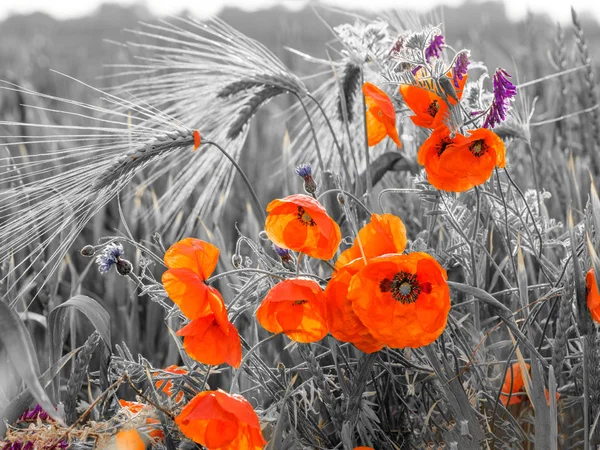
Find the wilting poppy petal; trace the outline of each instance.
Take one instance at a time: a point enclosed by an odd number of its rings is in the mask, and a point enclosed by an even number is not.
[[[121,399],[119,399],[119,403],[121,407],[126,409],[128,410],[133,414],[137,414],[141,412],[144,408],[149,407],[146,404],[133,401],[129,401]]]
[[[262,326],[269,331],[275,333],[283,332],[292,340],[305,343],[320,341],[328,332],[325,307],[325,297],[319,284],[313,280],[298,278],[285,280],[277,284],[269,291],[256,312],[257,319]]]
[[[209,365],[217,365],[225,363],[237,368],[241,361],[241,341],[237,330],[234,325],[227,321],[225,325],[225,332],[223,323],[220,323],[214,314],[209,314],[211,315],[193,320],[177,332],[177,336],[184,336],[183,344],[184,348],[190,357],[201,363]]]
[[[189,269],[198,275],[202,281],[208,279],[215,269],[218,261],[219,253],[219,249],[210,243],[194,238],[184,238],[173,245],[165,252],[164,259],[165,265],[170,269]]]
[[[368,109],[366,113],[366,124],[368,145],[373,146],[380,142],[385,136],[389,136],[400,148],[401,146],[396,126],[396,114],[393,104],[387,94],[376,86],[368,82],[365,82],[362,89],[365,97],[365,103]]]
[[[380,350],[386,345],[376,340],[354,312],[351,301],[347,297],[348,289],[352,278],[365,264],[363,259],[359,258],[335,271],[325,290],[328,325],[330,333],[337,339],[344,342],[350,342],[365,353],[372,353]]]
[[[372,214],[370,222],[363,227],[358,233],[358,236],[351,247],[342,253],[335,263],[335,268],[337,269],[356,259],[364,256],[367,260],[374,257],[390,253],[402,253],[406,247],[407,239],[405,226],[400,218],[391,214]]]
[[[185,268],[177,268],[165,271],[162,276],[162,283],[170,299],[177,304],[184,315],[191,320],[212,313],[209,297],[214,288],[210,287],[194,272]]]
[[[217,449],[222,450],[234,450],[238,449],[261,450],[266,443],[262,435],[258,418],[251,405],[242,397],[238,395],[232,395],[220,390],[215,391],[205,391],[195,396],[184,408],[175,420],[183,434],[194,441],[204,446],[209,450]]]
[[[265,230],[270,240],[279,247],[304,253],[315,258],[324,259],[331,259],[335,254],[341,240],[341,232],[337,224],[327,213],[323,206],[316,200],[306,195],[292,195],[282,199],[277,199],[270,202],[266,209],[268,214],[265,225]]]
[[[598,289],[595,277],[594,270],[590,269],[586,275],[586,298],[587,306],[594,321],[600,323],[600,293]]]
[[[170,398],[173,394],[172,390],[173,384],[172,380],[159,380],[155,382],[156,388],[160,390],[164,393]],[[182,375],[188,373],[186,369],[175,365],[170,365],[162,370],[173,374],[178,374]],[[174,401],[179,402],[183,397],[184,393],[179,391]],[[153,376],[157,376],[156,372]]]
[[[348,291],[348,297],[358,318],[367,328],[374,338],[392,348],[400,348],[409,347],[416,348],[427,345],[434,341],[444,330],[450,308],[450,298],[446,272],[433,257],[425,253],[416,252],[405,255],[386,255],[369,260],[366,266],[353,276]]]

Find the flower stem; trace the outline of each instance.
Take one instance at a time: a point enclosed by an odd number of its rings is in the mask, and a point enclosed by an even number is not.
[[[323,172],[325,172],[325,167],[316,132],[312,119],[308,110],[304,102],[298,93],[292,91],[292,94],[296,96],[305,113],[311,129],[315,146],[316,151],[318,160],[319,168],[321,171],[323,177]]]
[[[235,393],[236,391],[235,389],[237,384],[237,390],[239,393],[239,378],[242,371],[243,366],[248,362],[248,360],[260,346],[268,342],[281,335],[283,333],[278,333],[270,336],[260,341],[251,348],[250,349],[243,358],[238,369],[236,371],[231,383],[230,389],[230,393]]]
[[[370,198],[373,187],[371,175],[370,170],[370,158],[368,140],[367,127],[366,114],[367,110],[366,105],[366,100],[364,94],[361,89],[362,103],[363,114],[364,136],[365,160],[366,170],[366,184],[367,184],[365,193],[367,206],[370,206]],[[364,81],[364,73],[361,67],[360,78],[360,84],[362,88]]]
[[[211,141],[204,141],[203,143],[208,145],[212,145],[219,149],[224,156],[230,161],[241,176],[249,191],[252,197],[255,204],[256,212],[258,216],[262,221],[263,224],[266,220],[266,216],[264,210],[261,205],[256,193],[251,184],[248,178],[242,169],[239,165],[223,147],[216,143]]]

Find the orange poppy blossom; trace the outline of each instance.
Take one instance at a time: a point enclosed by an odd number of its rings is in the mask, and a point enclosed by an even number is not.
[[[285,280],[275,285],[266,295],[256,312],[257,319],[263,328],[273,333],[283,333],[296,342],[307,343],[319,341],[328,333],[325,304],[325,296],[321,287],[316,281],[302,278],[294,278]]]
[[[367,328],[374,338],[392,348],[402,348],[409,347],[416,348],[428,345],[437,339],[445,329],[450,308],[450,296],[446,272],[434,258],[426,253],[414,252],[409,254],[390,254],[373,258],[352,277],[348,291],[348,298],[352,303],[353,309],[358,318]]]
[[[348,300],[347,294],[351,279],[357,272],[365,266],[364,258],[358,258],[353,261],[336,270],[327,285],[325,290],[327,317],[328,321],[329,333],[337,339],[344,342],[350,342],[363,352],[368,353],[372,353],[380,350],[386,345],[375,339],[368,329],[360,320],[354,312],[352,302]]]
[[[297,194],[271,201],[266,208],[268,214],[265,224],[265,230],[270,240],[279,247],[304,253],[315,258],[328,260],[334,256],[341,241],[341,232],[339,226],[327,213],[324,207],[315,199],[309,196],[301,194]]]
[[[208,300],[210,304],[220,304],[223,308],[215,308],[211,314],[194,319],[177,332],[177,336],[182,336],[184,348],[190,357],[201,363],[209,365],[217,365],[226,363],[236,368],[240,366],[242,353],[240,338],[237,329],[228,319],[224,304],[219,292],[215,289],[209,296],[209,300],[217,298],[221,302]]]
[[[591,315],[593,320],[600,323],[600,293],[598,289],[595,277],[594,270],[590,269],[586,275],[586,302]]]
[[[505,157],[506,151],[502,139],[494,132],[485,128],[468,131],[469,137],[456,133],[453,137],[446,128],[439,128],[420,146],[418,154],[418,162],[425,167],[429,183],[440,190],[456,192],[463,192],[482,184],[490,178],[495,167],[504,168],[506,163]]]
[[[388,136],[395,142],[398,147],[402,147],[396,127],[396,115],[394,106],[387,94],[376,86],[368,82],[364,82],[362,89],[367,107],[366,116],[367,139],[369,147],[376,145]]]
[[[211,297],[210,293],[216,290],[208,286],[205,282],[215,269],[218,261],[219,249],[210,243],[194,238],[186,238],[171,246],[164,255],[164,262],[168,269],[162,276],[162,283],[172,301],[179,306],[183,314],[191,320],[207,315],[213,311],[209,301]]]
[[[150,443],[147,437],[143,434],[134,429],[128,429],[119,431],[116,436],[113,445],[109,444],[108,449],[127,450],[145,450]]]
[[[175,421],[184,435],[195,442],[204,446],[209,450],[217,449],[222,450],[262,450],[266,443],[263,437],[258,418],[250,403],[243,396],[229,394],[221,390],[205,391],[198,394],[187,404],[176,418]]]
[[[515,362],[507,372],[501,389],[500,400],[505,407],[511,405],[519,404],[528,397],[525,395],[521,395],[524,391],[525,383],[520,362]],[[550,401],[548,389],[545,389],[545,395],[548,405]],[[530,364],[524,363],[525,366],[528,372],[530,371]],[[557,391],[556,396],[556,400],[560,399],[560,395]],[[511,388],[511,383],[512,385],[512,391]]]
[[[169,397],[173,396],[172,388],[173,384],[172,380],[159,380],[155,382],[156,389],[159,389]],[[171,365],[161,370],[174,374],[186,374],[188,373],[186,369],[175,365]],[[180,391],[175,398],[175,402],[179,402],[183,397],[184,393]],[[154,374],[155,377],[158,374]]]
[[[358,232],[358,236],[354,241],[353,245],[342,253],[337,260],[334,267],[338,269],[358,258],[364,257],[368,260],[374,257],[389,253],[402,253],[407,245],[406,229],[401,219],[393,214],[383,214],[381,215],[373,213],[369,222]]]
[[[415,125],[426,128],[436,129],[443,125],[448,112],[448,105],[442,97],[433,91],[415,85],[401,84],[399,90],[405,103],[412,110],[415,115],[409,117]],[[458,100],[460,100],[468,77],[466,74],[462,79],[458,81],[459,87],[455,90]],[[456,100],[448,96],[447,100],[452,105],[456,104]],[[447,75],[452,83],[451,71]]]

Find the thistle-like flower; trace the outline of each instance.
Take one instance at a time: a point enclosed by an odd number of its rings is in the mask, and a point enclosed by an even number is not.
[[[470,64],[468,51],[461,51],[456,57],[453,73],[453,83],[455,88],[459,88],[459,81],[462,80],[467,73],[469,64]]]
[[[103,251],[96,259],[96,264],[98,265],[98,269],[101,274],[105,274],[109,272],[111,267],[118,264],[124,254],[124,250],[122,245],[117,243],[111,243],[106,246]]]
[[[431,40],[429,44],[425,50],[425,56],[428,64],[433,57],[440,58],[441,54],[442,47],[444,44],[444,38],[442,34],[438,34]]]
[[[510,107],[510,100],[516,96],[516,86],[507,79],[512,77],[503,68],[498,68],[494,74],[493,83],[494,97],[488,114],[483,125],[484,128],[492,128],[506,119],[506,114]]]
[[[316,194],[318,187],[312,176],[312,168],[310,164],[302,164],[294,169],[298,175],[304,179],[304,190],[309,194]]]

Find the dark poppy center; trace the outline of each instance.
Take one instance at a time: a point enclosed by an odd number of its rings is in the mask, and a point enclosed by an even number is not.
[[[438,102],[437,100],[433,100],[433,101],[428,107],[426,111],[432,118],[436,118],[435,117],[438,112],[440,107]]]
[[[449,137],[445,137],[440,140],[440,141],[437,146],[437,156],[441,156],[448,146],[453,143],[453,140]]]
[[[474,156],[479,157],[486,153],[488,147],[483,139],[480,139],[476,141],[469,145],[469,149]]]
[[[297,217],[300,222],[304,225],[313,227],[312,226],[316,225],[316,223],[306,211],[302,206],[298,206],[297,213]]]
[[[394,276],[391,280],[387,278],[381,281],[380,286],[381,293],[391,292],[392,297],[403,304],[411,304],[415,302],[422,291],[422,288],[417,279],[416,274],[413,274],[402,271],[394,275]]]
[[[295,300],[293,303],[293,305],[302,305],[308,302],[307,300],[302,300],[303,299],[299,300]]]

